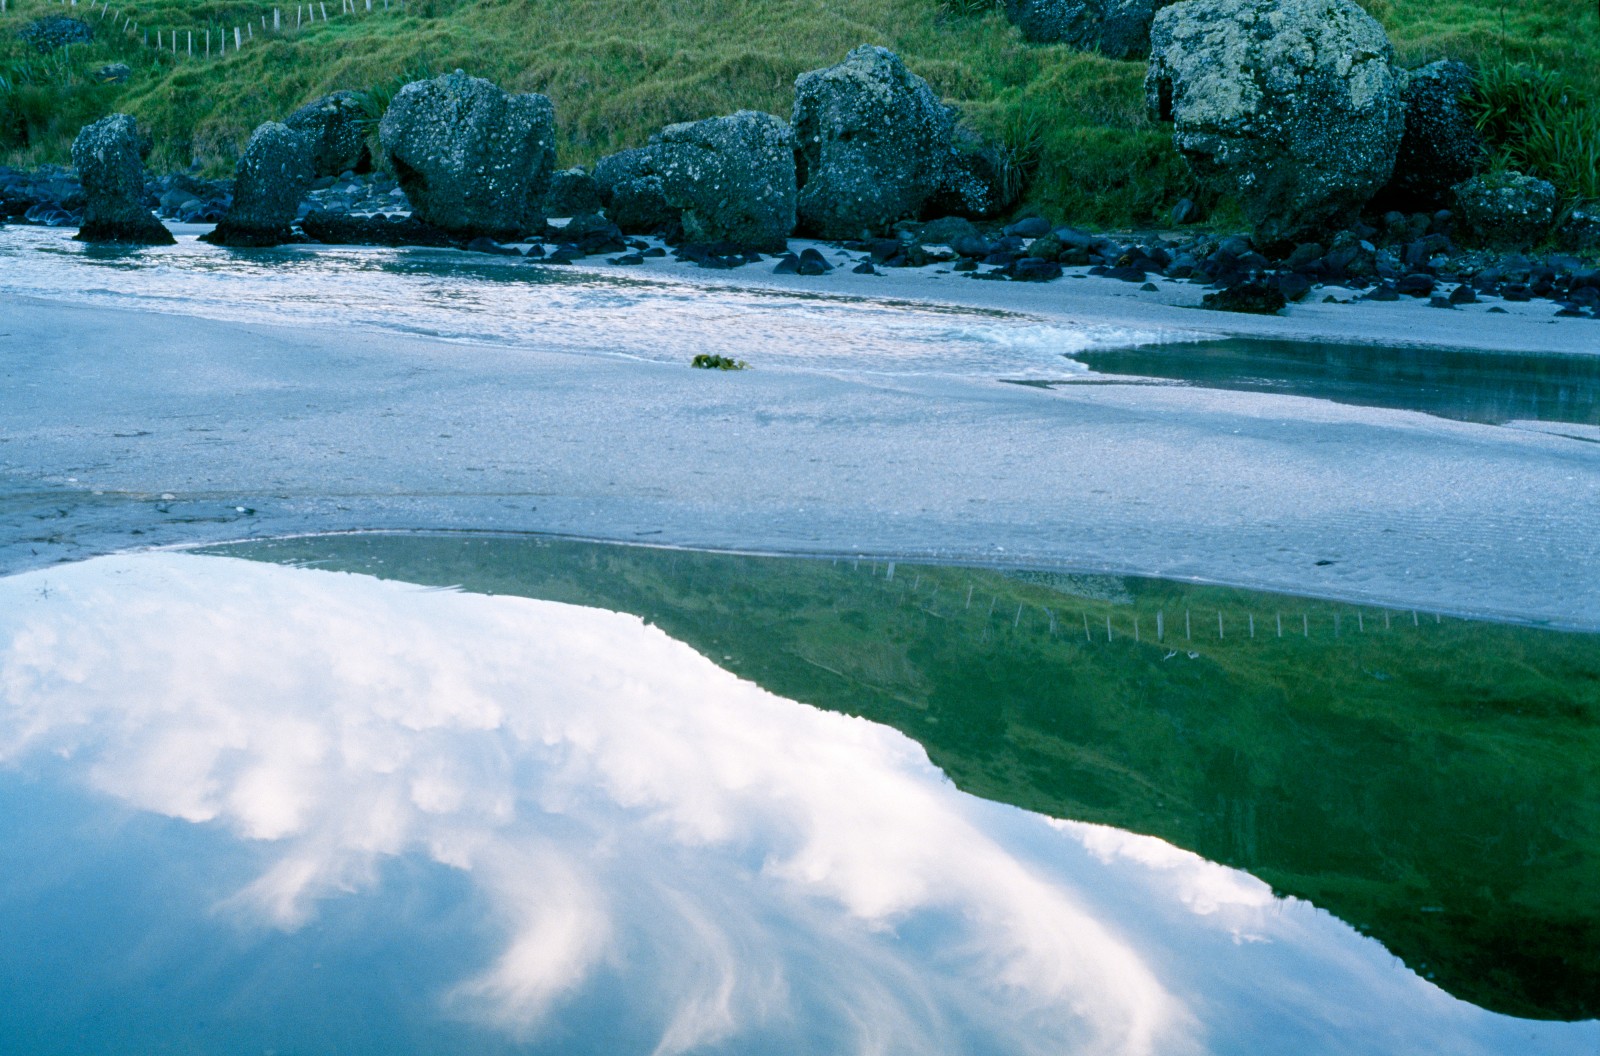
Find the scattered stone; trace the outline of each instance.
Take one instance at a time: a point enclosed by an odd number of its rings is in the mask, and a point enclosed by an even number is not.
[[[315,210],[301,217],[301,228],[308,238],[320,243],[337,245],[416,246],[448,247],[458,245],[460,241],[447,233],[410,216],[392,218],[383,216],[363,217],[319,210]]]
[[[1395,286],[1397,293],[1419,298],[1431,295],[1436,285],[1436,281],[1432,276],[1419,273],[1413,273],[1401,277],[1396,281]]]
[[[1482,166],[1487,153],[1474,121],[1463,106],[1473,88],[1473,71],[1461,61],[1440,60],[1403,75],[1404,131],[1398,150],[1392,179],[1378,197],[1406,209],[1434,208],[1451,203],[1453,186],[1472,177]]]
[[[132,75],[132,68],[125,63],[117,62],[100,66],[93,71],[92,76],[98,83],[113,84],[125,84]]]
[[[1007,18],[1020,29],[1025,38],[1035,43],[1063,43],[1080,50],[1096,50],[1113,59],[1143,58],[1149,54],[1151,42],[1151,25],[1157,11],[1174,0],[1006,0],[1004,10]]]
[[[1251,280],[1227,287],[1214,293],[1206,294],[1202,299],[1203,307],[1207,309],[1252,314],[1276,314],[1286,306],[1287,302],[1284,296],[1275,285],[1259,280]]]
[[[1479,299],[1471,286],[1467,284],[1461,284],[1451,291],[1447,298],[1450,304],[1454,306],[1477,303]]]
[[[659,179],[667,205],[677,212],[684,237],[694,241],[731,241],[768,251],[782,250],[796,222],[796,174],[794,138],[787,123],[772,115],[745,110],[729,116],[669,126],[655,136],[646,150],[654,175]]]
[[[1385,283],[1377,286],[1362,296],[1360,300],[1379,302],[1391,302],[1399,300],[1399,291],[1392,285]]]
[[[1060,278],[1063,273],[1061,265],[1055,261],[1029,257],[1023,257],[1014,262],[1009,269],[1009,275],[1014,281],[1037,282],[1045,282]]]
[[[308,190],[314,175],[312,166],[313,144],[308,136],[281,123],[271,122],[260,125],[252,134],[236,166],[233,206],[214,230],[202,236],[205,241],[233,247],[256,247],[273,246],[296,240],[292,228],[301,201]]]
[[[1456,309],[1457,305],[1448,297],[1435,295],[1431,297],[1428,302],[1428,307],[1443,309]]]
[[[1404,122],[1404,107],[1391,61],[1393,52],[1381,26],[1351,0],[1184,0],[1157,13],[1153,27],[1151,61],[1145,84],[1149,108],[1156,117],[1174,122],[1174,143],[1197,174],[1237,198],[1263,245],[1295,240],[1353,221],[1358,210],[1390,177]]]
[[[1298,302],[1304,300],[1313,287],[1311,281],[1303,275],[1291,272],[1282,274],[1277,277],[1277,288],[1287,302]]]
[[[372,161],[367,139],[370,120],[363,97],[354,91],[337,91],[306,104],[294,112],[284,123],[288,127],[305,135],[310,144],[312,169],[315,176],[337,176],[345,172],[363,173],[370,170]]]
[[[61,15],[48,15],[32,21],[19,30],[19,37],[42,53],[47,53],[68,45],[94,41],[94,28],[85,21]]]
[[[792,123],[797,144],[798,216],[802,230],[826,238],[857,238],[888,230],[898,220],[916,217],[942,179],[952,145],[952,118],[925,81],[910,72],[893,52],[866,44],[851,51],[842,64],[802,74],[796,81]]]
[[[1557,193],[1553,185],[1543,180],[1509,170],[1502,173],[1483,175],[1463,182],[1455,188],[1457,209],[1464,224],[1479,238],[1491,246],[1526,247],[1542,241],[1549,233],[1555,217]]]
[[[852,270],[852,274],[859,274],[872,275],[879,274],[871,262],[863,261],[855,266]]]
[[[604,205],[600,197],[598,184],[594,177],[579,166],[553,173],[545,201],[544,210],[547,215],[558,217],[575,217],[580,215],[600,213]]]
[[[1159,292],[1159,288],[1154,282],[1147,282],[1140,287],[1142,292]]]
[[[381,145],[419,220],[460,237],[484,236],[510,241],[545,226],[541,208],[553,166],[555,137],[554,110],[548,98],[534,93],[509,95],[490,82],[458,71],[446,76],[408,84],[395,95],[379,126]]]
[[[145,179],[136,120],[127,114],[112,114],[81,129],[70,150],[82,185],[85,201],[83,219],[76,238],[81,241],[152,245],[172,245],[176,241],[145,204]]]
[[[483,237],[471,239],[463,248],[467,251],[506,256],[522,256],[521,251],[514,247],[503,245],[491,239]]]

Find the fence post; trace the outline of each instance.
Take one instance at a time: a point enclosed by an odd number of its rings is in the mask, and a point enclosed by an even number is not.
[[[237,52],[242,46],[242,36],[239,26],[234,27],[235,51]]]

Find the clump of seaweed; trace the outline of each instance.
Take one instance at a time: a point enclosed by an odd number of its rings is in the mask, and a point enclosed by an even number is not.
[[[728,371],[748,369],[749,364],[742,360],[737,360],[718,354],[701,354],[695,356],[691,363],[692,368],[709,369]]]

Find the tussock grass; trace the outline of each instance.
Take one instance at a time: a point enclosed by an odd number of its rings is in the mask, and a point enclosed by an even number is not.
[[[545,92],[556,102],[562,164],[586,164],[611,151],[640,143],[664,124],[753,108],[788,116],[796,75],[837,61],[858,43],[892,47],[981,132],[1006,144],[1015,168],[1029,178],[1026,208],[1084,224],[1124,226],[1158,223],[1177,198],[1198,192],[1170,144],[1169,132],[1143,113],[1142,62],[1119,62],[1057,46],[1032,46],[987,5],[917,0],[415,0],[406,9],[339,17],[275,37],[261,34],[259,19],[271,6],[210,0],[139,0],[122,9],[148,30],[223,28],[256,20],[257,38],[236,54],[209,61],[159,55],[77,7],[76,13],[105,28],[95,43],[74,47],[62,70],[18,88],[0,87],[0,152],[14,165],[64,160],[79,126],[114,109],[134,113],[156,137],[152,166],[228,172],[252,128],[330,90],[354,87],[384,98],[408,77],[460,68],[515,89]],[[1591,0],[1544,0],[1538,5],[1502,5],[1486,0],[1368,0],[1408,62],[1450,56],[1475,61],[1537,62],[1567,75],[1590,99],[1600,97],[1600,29]],[[62,9],[43,0],[16,0],[0,25],[0,80],[40,58],[14,35],[25,19]],[[94,85],[89,71],[111,61],[127,62],[135,73],[125,86]]]

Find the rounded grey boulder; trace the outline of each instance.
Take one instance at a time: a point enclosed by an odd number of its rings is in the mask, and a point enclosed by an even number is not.
[[[857,238],[886,231],[897,221],[917,216],[930,196],[940,187],[951,148],[953,122],[949,113],[923,79],[910,72],[893,52],[866,44],[851,51],[841,64],[802,74],[796,81],[792,124],[797,146],[798,214],[800,229],[825,238]]]
[[[280,123],[269,122],[256,127],[236,167],[232,208],[214,230],[201,237],[214,244],[242,247],[278,245],[295,239],[291,229],[300,203],[314,178],[312,140],[308,135]]]
[[[395,95],[379,125],[380,143],[418,219],[458,237],[488,237],[504,241],[544,228],[543,204],[555,158],[554,110],[550,100],[540,94],[508,94],[489,81],[456,71],[446,76],[408,84]]]
[[[284,123],[288,128],[305,134],[310,142],[312,153],[311,164],[316,177],[338,176],[347,171],[364,172],[371,168],[371,157],[367,141],[368,115],[362,96],[352,91],[338,91],[313,101],[295,111]]]
[[[35,47],[38,51],[46,53],[71,44],[92,42],[95,36],[93,27],[85,21],[61,15],[46,15],[31,22],[19,31],[20,38]]]
[[[1487,174],[1467,180],[1455,188],[1457,216],[1469,231],[1488,245],[1510,248],[1528,248],[1549,236],[1555,218],[1558,196],[1555,188],[1550,182],[1509,170],[1498,174]]]
[[[583,169],[577,167],[556,172],[552,176],[543,209],[548,216],[563,217],[573,217],[598,213],[603,206],[595,178]]]
[[[741,110],[734,115],[672,125],[653,136],[646,153],[669,206],[678,212],[685,239],[692,242],[730,241],[764,251],[782,250],[796,223],[796,171],[794,139],[788,124],[774,115]]]
[[[1454,187],[1480,171],[1486,157],[1485,145],[1463,103],[1472,92],[1473,78],[1472,69],[1459,61],[1441,60],[1407,73],[1402,97],[1405,105],[1404,133],[1399,146],[1393,175],[1382,196],[1397,208],[1430,210],[1449,205]]]
[[[150,245],[171,245],[176,241],[145,204],[145,176],[141,155],[141,138],[135,119],[127,114],[112,114],[83,128],[74,141],[71,153],[85,196],[84,217],[76,238],[82,241]]]
[[[1260,242],[1305,241],[1319,232],[1348,223],[1391,175],[1404,124],[1404,106],[1388,40],[1381,26],[1351,0],[1184,0],[1158,12],[1153,25],[1151,59],[1145,84],[1148,106],[1157,117],[1174,122],[1174,143],[1197,174],[1238,199]]]
[[[1122,59],[1141,58],[1149,54],[1151,26],[1156,13],[1174,0],[1005,0],[1006,17],[1021,30],[1025,38],[1035,43],[1063,43],[1080,50],[1096,50],[1112,58]]]

